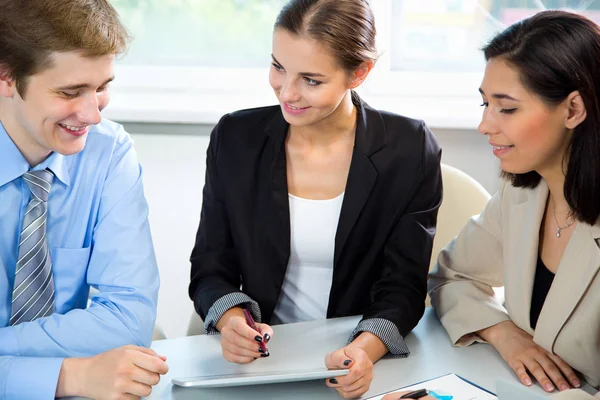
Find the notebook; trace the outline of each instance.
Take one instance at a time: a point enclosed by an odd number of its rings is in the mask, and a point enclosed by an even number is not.
[[[369,398],[371,400],[380,400],[386,395],[391,393],[416,390],[424,388],[434,392],[439,398],[457,400],[494,400],[498,398],[492,392],[480,387],[469,381],[455,374],[448,374],[443,376],[391,391]]]
[[[185,378],[175,378],[171,380],[173,384],[184,387],[202,387],[206,388],[211,387],[239,386],[278,383],[293,382],[310,380],[325,379],[347,375],[351,371],[347,369],[335,370],[329,370],[325,368],[319,368],[315,369],[263,372],[245,373],[227,374],[200,376]]]

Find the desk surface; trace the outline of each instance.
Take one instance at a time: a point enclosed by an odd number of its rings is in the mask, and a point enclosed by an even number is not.
[[[328,388],[323,381],[316,381],[211,389],[182,388],[171,385],[171,378],[224,373],[269,371],[287,359],[293,369],[324,367],[324,357],[328,352],[343,347],[358,320],[358,316],[337,319],[275,326],[273,338],[269,344],[271,356],[246,365],[239,365],[226,362],[221,355],[220,336],[201,335],[153,342],[152,348],[160,354],[167,356],[170,371],[154,389],[149,399],[185,400],[190,399],[242,399],[246,400],[259,399],[342,399],[335,390]],[[449,373],[455,373],[494,392],[496,379],[516,380],[514,374],[490,345],[478,344],[463,348],[456,348],[452,346],[448,337],[432,309],[428,308],[418,326],[406,339],[411,352],[409,358],[399,359],[382,358],[374,367],[374,378],[370,390],[362,397],[368,397]],[[534,391],[544,393],[540,387],[534,387]]]

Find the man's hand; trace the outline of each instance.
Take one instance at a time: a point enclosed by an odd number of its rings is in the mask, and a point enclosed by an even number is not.
[[[101,400],[106,399],[136,399],[150,395],[153,387],[159,382],[160,376],[168,373],[168,367],[166,363],[166,357],[160,356],[151,349],[129,345],[87,358],[68,358],[64,360],[60,373],[55,397],[80,396]]]

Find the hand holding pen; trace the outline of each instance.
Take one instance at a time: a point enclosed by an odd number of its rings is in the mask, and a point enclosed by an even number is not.
[[[433,400],[437,399],[431,396],[425,388],[420,390],[406,392],[392,393],[384,396],[382,400],[391,400],[410,399]]]
[[[391,393],[383,397],[382,400],[392,400],[411,399],[432,400],[436,400],[440,399],[445,400],[451,400],[453,396],[440,396],[431,391],[424,389],[419,389],[419,390]]]
[[[267,357],[270,355],[267,347],[264,338],[259,335],[254,337],[254,340],[258,342],[260,346],[259,351],[263,357]],[[247,325],[251,328],[257,333],[259,333],[259,330],[256,325],[251,314],[247,309],[243,309]],[[267,338],[266,340],[270,340],[270,336],[266,333]]]
[[[223,357],[230,362],[239,363],[248,363],[262,357],[268,357],[269,355],[267,344],[273,334],[273,330],[269,325],[254,322],[251,313],[247,310],[240,307],[233,307],[222,316],[217,325],[217,329],[221,332],[221,344]]]

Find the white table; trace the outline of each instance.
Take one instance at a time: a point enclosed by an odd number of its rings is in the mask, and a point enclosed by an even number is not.
[[[171,384],[171,378],[223,373],[268,371],[284,362],[297,369],[316,367],[324,367],[324,357],[330,351],[343,347],[359,317],[343,318],[278,326],[274,327],[274,335],[269,345],[271,356],[246,365],[238,365],[225,362],[221,355],[220,336],[201,335],[153,342],[152,348],[160,354],[167,355],[170,371],[154,389],[149,399],[183,400],[192,399],[237,399],[241,400],[264,399],[341,399],[337,392],[327,387],[322,380],[316,381],[212,389],[180,388]],[[397,359],[384,358],[375,364],[374,377],[370,390],[362,397],[368,397],[449,373],[455,373],[493,392],[496,379],[516,380],[514,374],[490,345],[478,344],[465,348],[456,348],[452,346],[448,337],[432,309],[428,308],[418,326],[406,339],[411,352],[409,358]],[[534,387],[529,389],[543,394],[541,387]]]

